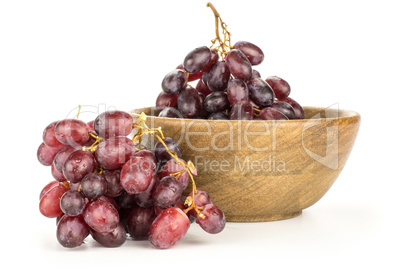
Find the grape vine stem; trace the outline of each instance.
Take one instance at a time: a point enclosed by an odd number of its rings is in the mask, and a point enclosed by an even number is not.
[[[216,36],[217,37],[212,40],[211,39],[212,44],[210,47],[211,50],[215,50],[219,52],[221,56],[222,59],[225,59],[229,51],[233,48],[231,45],[231,35],[229,31],[227,29],[227,24],[223,22],[220,16],[220,15],[216,9],[212,4],[213,3],[208,2],[207,7],[211,8],[212,12],[214,13],[215,19],[215,32]],[[223,41],[221,38],[219,32],[219,27],[223,28],[222,29],[223,37]],[[217,47],[215,44],[218,43]]]

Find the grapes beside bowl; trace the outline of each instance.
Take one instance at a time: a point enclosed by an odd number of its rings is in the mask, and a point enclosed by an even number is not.
[[[184,159],[190,160],[195,164],[197,171],[196,181],[199,188],[205,190],[214,198],[214,202],[223,210],[228,221],[241,222],[250,222],[280,220],[297,216],[305,209],[317,202],[330,188],[344,167],[351,151],[360,126],[360,115],[354,111],[315,107],[304,107],[305,118],[293,120],[216,120],[158,117],[159,112],[154,106],[131,111],[135,120],[143,111],[147,116],[147,123],[153,128],[162,127],[165,134],[178,141]],[[150,138],[148,142],[155,142]]]

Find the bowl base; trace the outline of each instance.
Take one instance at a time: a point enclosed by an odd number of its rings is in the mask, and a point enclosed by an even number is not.
[[[302,213],[301,209],[300,211],[292,212],[293,213],[276,214],[265,216],[243,216],[229,215],[225,216],[227,222],[261,222],[276,221],[288,219],[296,217],[302,214]]]

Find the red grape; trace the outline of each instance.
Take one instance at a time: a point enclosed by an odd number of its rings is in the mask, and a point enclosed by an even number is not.
[[[118,225],[119,221],[119,217],[118,212],[115,207],[111,204],[107,202],[100,200],[95,200],[89,202],[83,212],[83,216],[86,223],[94,230],[101,233],[108,233],[114,230]]]
[[[196,90],[201,93],[205,95],[206,96],[208,95],[212,92],[207,86],[202,79],[200,80],[199,80],[196,86]]]
[[[179,69],[175,69],[170,72],[166,75],[162,81],[162,89],[165,93],[170,94],[175,94],[180,92],[184,89],[186,85],[187,77],[186,73],[184,71]]]
[[[179,112],[176,108],[172,107],[166,107],[159,113],[158,117],[175,118],[185,118],[183,114]]]
[[[250,93],[250,96],[254,103],[255,103],[261,108],[269,106],[274,102],[275,95],[271,88],[267,83],[267,82],[260,78],[251,78],[247,85]]]
[[[168,94],[162,91],[158,96],[156,100],[156,108],[158,111],[162,111],[164,109],[168,107],[177,107],[178,94]]]
[[[155,186],[159,184],[159,179],[156,173],[155,172],[152,176],[151,182],[146,190],[140,193],[136,194],[133,195],[135,199],[134,199],[136,203],[137,204],[142,207],[149,207],[153,205],[152,195],[153,189],[154,191]]]
[[[254,110],[253,105],[249,102],[239,102],[241,103],[236,103],[232,108],[230,112],[230,120],[253,120],[254,114]]]
[[[267,78],[266,77],[266,81],[270,86],[275,94],[276,98],[280,99],[288,97],[290,93],[291,89],[289,84],[288,83],[288,82],[281,78],[276,76],[271,76]]]
[[[66,179],[63,174],[56,169],[54,165],[54,161],[51,166],[51,173],[54,178],[58,181],[61,182],[66,181]]]
[[[42,189],[42,190],[40,194],[39,201],[43,196],[44,194],[54,187],[58,186],[61,183],[58,181],[53,181],[49,183]]]
[[[106,180],[103,175],[104,174],[94,173],[89,173],[82,179],[81,184],[81,190],[83,195],[87,198],[91,200],[93,200],[99,198],[105,194],[107,189],[107,184]]]
[[[155,145],[155,151],[154,149],[156,159],[163,164],[164,164],[173,157],[169,154],[165,147],[159,140]],[[169,137],[167,137],[163,140],[169,151],[176,153],[177,157],[181,158],[182,157],[180,149],[176,141]]]
[[[67,180],[72,183],[76,183],[81,181],[84,177],[86,175],[90,173],[95,169],[96,165],[95,159],[90,151],[77,150],[71,154],[66,160],[63,166],[63,174]]]
[[[60,200],[64,193],[68,191],[68,188],[63,185],[64,184],[60,184],[51,188],[44,194],[40,200],[39,207],[41,213],[45,216],[49,218],[53,218],[57,217],[63,213],[60,207]]]
[[[152,178],[153,171],[152,166],[145,158],[141,157],[134,157],[128,161],[123,167],[121,171],[120,179],[120,183],[126,192],[131,195],[139,193],[145,191],[149,186],[151,182]]]
[[[88,133],[89,131],[89,126],[84,122],[80,120],[76,119],[65,119],[58,122],[55,127],[54,132],[55,130],[55,135],[58,141],[66,145],[75,146],[80,146],[85,144],[89,140],[90,136]]]
[[[64,164],[67,159],[71,154],[72,153],[77,150],[77,149],[70,146],[67,146],[63,148],[56,154],[53,161],[55,169],[61,173],[63,172],[63,168]]]
[[[157,166],[157,161],[155,155],[151,151],[144,149],[135,153],[135,156],[138,157],[142,157],[151,164],[153,170],[155,171]]]
[[[94,124],[94,128],[96,132],[101,138],[108,139],[117,136],[126,136],[130,134],[132,130],[133,118],[129,113],[122,111],[117,110],[113,111],[107,111],[102,113],[95,119]]]
[[[229,69],[232,75],[236,78],[246,81],[251,78],[252,72],[252,68],[250,63],[245,54],[239,50],[235,49],[234,49],[230,51],[229,52],[226,58],[226,62]]]
[[[150,228],[149,235],[149,239],[152,244],[157,248],[161,249],[165,249],[169,248],[174,245],[182,239],[187,232],[190,224],[188,216],[180,209],[176,207],[165,209],[161,214],[156,217]]]
[[[212,92],[217,91],[223,91],[226,89],[228,82],[230,78],[230,72],[226,62],[222,61],[217,61],[211,68],[211,69],[208,73],[204,73],[205,77],[205,80],[203,76],[203,80],[204,82]]]
[[[46,127],[43,132],[43,143],[50,147],[59,147],[61,148],[65,146],[65,144],[60,143],[57,139],[55,135],[55,128],[58,121],[54,121],[56,122],[53,122]]]
[[[64,213],[69,216],[76,216],[82,213],[86,205],[85,199],[83,195],[79,192],[75,190],[71,190],[64,193],[60,200],[60,207],[63,212]]]
[[[188,53],[183,62],[183,67],[187,72],[191,73],[195,73],[199,72],[205,68],[209,63],[211,59],[212,55],[210,50],[208,47],[204,46],[202,47],[196,48],[189,53]]]
[[[135,151],[135,146],[133,142],[128,138],[124,136],[118,136],[109,139],[100,143],[94,155],[98,163],[102,168],[111,170],[116,169],[121,167],[134,155]]]
[[[119,223],[116,228],[111,231],[112,232],[105,233],[101,233],[94,230],[91,230],[90,232],[94,240],[103,246],[108,247],[118,247],[125,243],[126,239],[126,233],[125,229],[121,223]]]
[[[211,58],[209,62],[204,68],[203,70],[202,68],[202,72],[206,72],[210,71],[211,68],[213,64],[217,62],[219,58],[219,53],[215,50],[211,50]]]
[[[61,147],[51,147],[47,146],[43,143],[40,143],[42,144],[38,147],[37,154],[37,158],[40,163],[45,166],[51,166],[54,159],[57,153],[60,151]]]
[[[63,247],[72,248],[80,246],[83,242],[85,238],[89,235],[90,231],[88,225],[84,221],[83,217],[81,215],[75,216],[70,216],[64,215],[58,223],[57,228],[57,238],[59,242]]]
[[[235,43],[234,48],[239,50],[243,52],[253,67],[255,65],[261,64],[264,59],[264,55],[261,49],[257,46],[249,42],[243,41],[239,41]]]
[[[278,110],[284,114],[288,119],[294,119],[295,117],[295,112],[292,106],[289,104],[285,102],[279,101],[274,101],[274,102],[270,107]]]
[[[217,206],[213,204],[207,204],[201,212],[204,216],[204,218],[203,218],[198,215],[197,215],[196,219],[198,224],[200,225],[203,230],[207,232],[212,234],[216,234],[220,232],[224,229],[226,221],[224,214],[221,209]]]
[[[126,224],[127,230],[131,237],[138,240],[147,239],[150,227],[155,218],[155,214],[153,208],[134,207],[132,210],[127,219],[127,223]]]
[[[155,205],[161,208],[168,208],[174,206],[181,197],[183,189],[182,189],[180,184],[176,179],[169,176],[167,176],[160,180],[159,184],[155,187],[152,193],[152,198]]]
[[[104,170],[103,174],[105,179],[107,183],[107,189],[105,195],[105,196],[112,197],[116,197],[123,193],[124,190],[120,183],[120,170]]]
[[[211,113],[214,113],[224,111],[230,107],[230,105],[227,94],[225,92],[221,91],[217,91],[210,94],[205,98],[204,105],[205,110]]]
[[[179,164],[177,160],[175,159],[170,159],[164,166],[161,174],[162,178],[181,171],[185,170],[184,166],[186,163],[184,160],[180,159],[178,160],[184,165]],[[179,182],[182,189],[186,189],[188,185],[189,181],[189,175],[187,171],[183,171],[177,179],[178,183]]]
[[[212,113],[208,118],[208,120],[229,120],[229,114],[225,112],[218,112],[216,113]]]

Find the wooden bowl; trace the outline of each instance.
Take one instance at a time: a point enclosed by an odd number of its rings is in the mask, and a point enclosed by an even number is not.
[[[170,137],[178,142],[184,159],[193,161],[199,174],[195,178],[197,188],[206,190],[218,206],[224,211],[227,221],[238,222],[251,222],[281,220],[297,216],[306,208],[314,204],[327,192],[342,170],[352,149],[360,124],[360,115],[352,111],[327,108],[304,107],[306,119],[283,121],[238,121],[158,118],[156,109],[148,107],[131,111],[135,120],[142,111],[148,115],[147,124],[151,127],[161,127],[165,136]],[[155,142],[151,138],[148,142]]]

